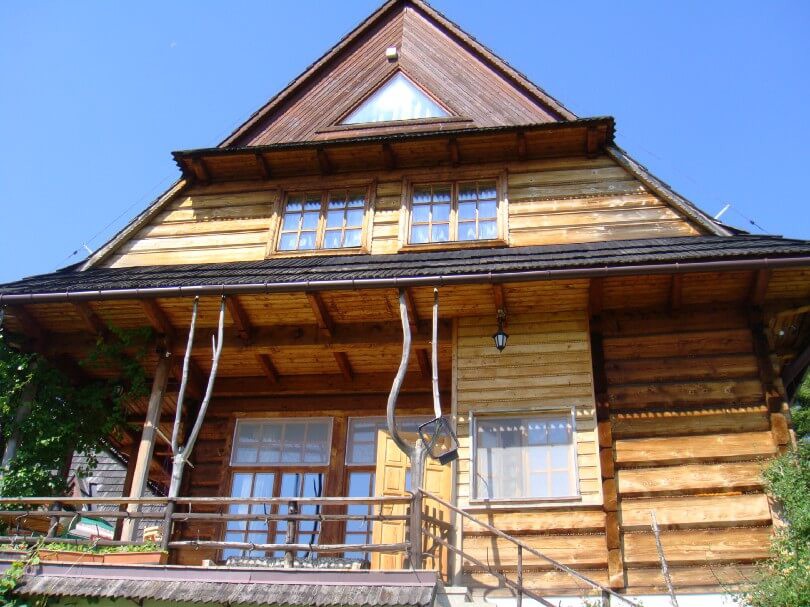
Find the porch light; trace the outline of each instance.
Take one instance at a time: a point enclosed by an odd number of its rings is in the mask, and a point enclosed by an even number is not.
[[[498,309],[498,329],[492,336],[496,348],[501,352],[505,349],[509,335],[504,330],[504,324],[506,316],[504,309]]]
[[[447,420],[443,417],[438,417],[419,426],[418,431],[419,436],[422,441],[429,456],[433,459],[444,465],[458,459],[458,451],[459,443]]]

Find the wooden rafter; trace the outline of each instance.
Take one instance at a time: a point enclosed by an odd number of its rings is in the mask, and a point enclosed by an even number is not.
[[[669,306],[672,311],[681,308],[683,301],[683,274],[674,274],[671,276],[669,300]]]
[[[604,279],[599,277],[590,279],[589,285],[589,312],[591,316],[598,316],[602,313],[604,296]]]
[[[205,380],[203,373],[194,359],[192,357],[189,362],[187,390],[189,395],[193,398],[201,398],[204,393]],[[182,359],[178,356],[173,356],[172,374],[179,383],[182,377]],[[180,350],[176,350],[176,354],[180,354]]]
[[[208,184],[211,180],[210,173],[203,158],[192,158],[191,163],[194,176],[197,181],[202,184]]]
[[[274,364],[270,355],[266,353],[256,353],[256,359],[262,369],[265,376],[270,382],[275,384],[279,382],[279,374]]]
[[[382,152],[384,165],[386,169],[391,170],[395,170],[397,166],[397,161],[396,156],[390,143],[382,143]]]
[[[343,373],[288,375],[279,376],[278,381],[270,382],[266,376],[244,377],[222,377],[217,379],[217,396],[221,398],[235,396],[283,395],[346,394],[368,393],[387,394],[391,387],[391,373],[375,373],[353,373],[352,378],[347,378]],[[403,387],[403,391],[428,393],[431,389],[430,378],[420,374],[408,374],[408,378]],[[450,385],[449,374],[444,374],[439,383],[441,390],[446,391]]]
[[[333,322],[326,306],[321,296],[315,292],[306,292],[307,299],[310,303],[318,328],[325,337],[332,338],[335,328]]]
[[[21,326],[23,331],[26,336],[36,341],[39,346],[43,346],[48,340],[48,333],[30,311],[24,306],[10,306],[7,310],[7,315],[16,319]]]
[[[590,127],[587,129],[586,142],[586,155],[591,158],[592,158],[598,155],[601,141],[600,132],[596,127]]]
[[[331,174],[334,169],[331,161],[327,152],[325,148],[319,147],[316,151],[317,159],[320,170],[322,174],[327,175]]]
[[[768,269],[760,269],[753,273],[752,281],[749,298],[749,303],[754,306],[760,306],[764,303],[772,273],[772,271]]]
[[[175,343],[177,334],[169,318],[157,301],[149,299],[141,300],[141,305],[148,320],[151,326],[155,332],[166,337],[170,343]]]
[[[428,350],[424,349],[416,349],[416,356],[420,371],[421,377],[426,380],[431,380],[431,364],[429,355]]]
[[[516,146],[518,159],[523,160],[527,159],[527,145],[525,133],[522,131],[518,131],[516,134]]]
[[[461,161],[460,152],[458,142],[455,137],[451,137],[448,141],[448,151],[451,165],[455,167],[459,165]]]
[[[334,351],[333,355],[343,377],[348,381],[352,381],[354,377],[354,372],[350,363],[347,353],[343,351]]]
[[[255,156],[256,164],[259,174],[263,180],[268,180],[271,178],[272,174],[269,164],[265,156],[261,153],[256,153]]]
[[[110,331],[106,324],[95,312],[88,302],[75,302],[72,305],[87,327],[91,332],[98,336],[107,337]]]
[[[409,323],[412,329],[412,330],[416,330],[419,320],[419,318],[412,291],[409,289],[405,289],[405,300],[408,313]]]
[[[503,285],[499,284],[493,284],[492,286],[493,298],[495,306],[496,312],[503,311],[504,315],[508,316],[508,312],[507,303],[504,290]]]
[[[249,344],[252,338],[254,331],[253,325],[246,311],[237,296],[231,296],[226,299],[226,306],[229,314],[234,324],[238,336],[245,344]]]

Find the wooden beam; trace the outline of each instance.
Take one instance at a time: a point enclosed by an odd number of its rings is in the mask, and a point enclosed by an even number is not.
[[[253,336],[254,328],[248,315],[237,296],[230,296],[225,299],[227,309],[232,319],[239,337],[245,344],[249,344]]]
[[[327,336],[318,325],[280,325],[256,328],[251,343],[246,345],[235,335],[224,334],[223,348],[229,351],[274,353],[302,348],[309,349],[316,346],[337,350],[372,348],[384,346],[402,346],[402,330],[399,322],[388,322],[335,324]],[[67,353],[77,355],[94,347],[96,338],[89,338],[86,332],[66,334],[52,334],[47,350],[48,354]],[[412,337],[414,347],[428,347],[431,339],[430,321],[420,321]],[[439,319],[439,341],[450,340],[452,325],[450,319]],[[210,356],[211,348],[210,340],[197,339],[193,350],[200,355]],[[171,344],[171,353],[183,357],[187,343]]]
[[[21,326],[25,336],[30,338],[37,342],[38,345],[44,345],[47,341],[48,336],[47,332],[31,312],[24,306],[9,306],[6,311],[6,315],[16,319]]]
[[[525,160],[527,157],[527,145],[525,133],[522,131],[518,131],[516,135],[516,141],[517,155],[519,160]]]
[[[589,282],[589,312],[592,317],[601,315],[603,310],[604,290],[604,279],[600,277],[591,278]]]
[[[317,158],[320,170],[322,174],[327,175],[333,172],[334,168],[327,152],[324,147],[319,147],[316,151]]]
[[[174,343],[176,340],[177,334],[169,318],[165,312],[155,300],[150,299],[140,300],[140,301],[145,314],[151,326],[155,332],[166,337],[169,342]]]
[[[455,167],[459,165],[461,161],[460,156],[460,152],[457,139],[455,137],[451,137],[448,141],[448,150],[451,166]]]
[[[269,354],[263,353],[256,353],[256,359],[259,364],[260,365],[265,376],[271,383],[278,383],[279,379],[279,374]]]
[[[261,153],[257,153],[253,156],[255,157],[256,164],[260,177],[265,180],[270,180],[272,173],[270,167],[265,156]]]
[[[432,370],[431,365],[430,358],[427,350],[423,349],[417,349],[416,354],[421,376],[424,379],[431,379],[431,374]]]
[[[383,143],[382,148],[383,162],[386,169],[391,170],[395,170],[397,166],[397,161],[396,156],[390,143]]]
[[[75,302],[72,305],[90,331],[100,337],[107,337],[110,331],[106,324],[93,310],[89,303],[85,302]]]
[[[806,369],[810,364],[810,343],[801,353],[783,368],[782,375],[783,384],[788,388],[801,379],[801,377]]]
[[[204,185],[210,183],[211,180],[210,173],[203,158],[192,158],[191,161],[192,168],[196,181]]]
[[[590,127],[587,129],[586,144],[586,155],[590,158],[592,158],[599,155],[600,141],[601,139],[599,131],[596,127]]]
[[[189,396],[196,398],[202,398],[204,394],[207,382],[201,370],[195,360],[192,357],[189,361],[187,388]],[[184,353],[177,346],[173,351],[175,355],[172,358],[172,373],[179,384],[182,379],[183,359]],[[182,347],[186,347],[184,343]]]
[[[324,336],[331,338],[334,331],[334,324],[323,300],[319,294],[315,292],[307,292],[306,295],[311,307],[319,329]]]
[[[761,269],[753,272],[752,281],[749,297],[749,303],[753,306],[760,306],[764,303],[772,273],[772,271],[768,269]]]
[[[492,287],[493,296],[496,312],[502,310],[508,317],[507,303],[504,290],[503,285],[499,284],[493,284]]]
[[[683,274],[673,274],[671,277],[670,287],[669,304],[670,310],[676,310],[682,307],[683,299]]]
[[[159,421],[171,364],[171,357],[161,356],[158,362],[149,400],[146,417],[137,454],[131,489],[128,497],[135,498],[142,497],[148,481],[149,470],[154,448],[157,426]],[[121,536],[128,541],[134,540],[135,526],[133,520],[126,520]],[[134,512],[138,510],[138,505],[129,505],[127,511]]]
[[[385,394],[390,393],[393,373],[357,373],[352,370],[352,378],[348,379],[343,373],[320,373],[301,375],[280,375],[275,383],[268,381],[267,376],[239,377],[218,377],[216,384],[216,398],[236,398],[236,397],[328,395]],[[431,388],[430,378],[418,373],[407,373],[402,390],[407,393],[430,393]],[[440,390],[447,391],[450,387],[450,374],[444,373],[440,379]]]
[[[415,330],[419,322],[419,317],[411,289],[405,288],[405,302],[408,315],[409,324],[412,330]]]
[[[352,382],[354,375],[347,353],[343,351],[334,351],[333,355],[342,375],[347,381]]]

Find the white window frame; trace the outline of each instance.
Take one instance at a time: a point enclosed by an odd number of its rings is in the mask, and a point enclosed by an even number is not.
[[[376,466],[376,450],[380,446],[375,444],[375,461],[368,463],[349,463],[350,449],[351,429],[353,420],[361,420],[368,421],[373,420],[376,422],[383,421],[383,429],[387,430],[386,420],[386,416],[350,416],[348,419],[346,437],[346,441],[344,459],[345,466],[349,469],[363,467],[372,467]],[[432,417],[427,415],[404,415],[397,418],[399,421],[406,420],[415,420],[424,423],[431,421]]]
[[[581,499],[581,493],[578,462],[575,407],[547,410],[541,411],[510,411],[486,413],[470,413],[470,429],[471,433],[470,466],[471,473],[470,486],[471,503],[485,504],[498,503],[551,503],[577,501]],[[539,496],[519,497],[497,497],[491,498],[478,496],[477,444],[478,430],[478,419],[488,420],[495,419],[550,418],[559,418],[562,417],[569,417],[572,429],[572,443],[570,451],[570,463],[573,476],[572,481],[576,491],[573,495],[544,497]]]
[[[231,444],[230,467],[235,468],[273,469],[278,468],[328,468],[331,463],[331,449],[333,429],[333,417],[321,416],[323,417],[294,417],[272,418],[241,418],[236,420]],[[285,424],[289,422],[305,423],[318,422],[318,421],[327,422],[326,452],[327,456],[325,462],[253,462],[249,463],[239,462],[235,460],[239,427],[240,423],[280,423]]]

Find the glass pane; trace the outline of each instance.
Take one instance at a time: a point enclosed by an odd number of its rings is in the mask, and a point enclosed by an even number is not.
[[[300,213],[288,213],[284,215],[282,227],[282,231],[296,231],[298,228],[300,217]]]
[[[318,225],[319,217],[319,213],[315,212],[307,212],[303,214],[303,218],[302,229],[307,230],[312,230],[317,229]]]
[[[293,198],[291,197],[290,201],[286,204],[285,211],[288,212],[292,212],[301,211],[303,207],[301,201],[301,197],[297,197]]]
[[[445,202],[449,203],[451,200],[451,189],[450,185],[442,185],[438,186],[433,186],[433,202]]]
[[[362,209],[352,209],[347,212],[347,216],[346,225],[353,227],[358,227],[362,225],[363,217],[364,214]]]
[[[475,222],[467,222],[459,224],[459,240],[476,240],[476,226]]]
[[[259,441],[261,436],[261,423],[241,422],[238,424],[237,441],[241,443],[255,443]]]
[[[554,420],[549,423],[549,441],[553,444],[565,444],[569,443],[571,438],[570,433],[570,424],[565,420]]]
[[[429,205],[415,205],[412,210],[412,223],[425,223],[429,221],[430,211]]]
[[[285,427],[284,438],[284,446],[282,454],[282,461],[286,463],[298,463],[302,461],[302,455],[305,438],[306,426],[304,423],[296,422],[287,422]]]
[[[311,193],[313,194],[307,194],[306,198],[306,202],[304,204],[304,211],[320,211],[321,205],[321,194]]]
[[[450,204],[435,204],[432,208],[432,220],[434,223],[443,222],[448,222],[450,215]]]
[[[347,230],[345,234],[344,247],[359,247],[361,244],[361,230]]]
[[[344,213],[341,209],[337,211],[330,211],[327,213],[327,217],[326,228],[339,228],[343,227]]]
[[[238,473],[233,475],[232,494],[233,497],[250,497],[251,493],[252,481],[253,475],[249,473]]]
[[[476,202],[465,202],[463,203],[459,203],[458,208],[458,215],[459,221],[470,220],[475,220],[476,216]]]
[[[315,246],[315,232],[301,232],[298,248],[299,250],[304,249],[313,249]]]
[[[550,455],[550,464],[553,469],[566,469],[571,465],[570,450],[567,445],[553,445],[548,448]]]
[[[431,201],[431,191],[430,187],[424,186],[418,186],[414,187],[413,198],[413,202],[416,204],[423,203],[427,203]]]
[[[479,216],[480,219],[491,219],[496,217],[497,209],[497,203],[494,201],[483,201],[478,204]]]
[[[332,230],[325,233],[323,248],[341,248],[341,240],[342,232],[338,230]]]
[[[495,221],[480,221],[479,224],[479,239],[493,239],[497,237],[497,225]]]
[[[237,463],[255,463],[257,460],[258,452],[258,448],[254,447],[237,447],[235,456],[234,461]]]
[[[398,72],[381,86],[343,121],[343,124],[355,124],[386,121],[448,116],[447,112],[400,72]]]
[[[422,225],[416,226],[416,225],[412,227],[411,239],[411,243],[415,244],[428,243],[428,225]]]
[[[496,199],[497,195],[496,187],[494,182],[483,182],[478,184],[479,186],[479,191],[478,198],[482,200],[487,199]]]
[[[352,208],[363,207],[365,206],[365,194],[362,192],[355,192],[349,194],[348,206]]]
[[[552,485],[552,496],[556,497],[560,497],[572,495],[573,493],[570,487],[570,478],[568,472],[553,472],[551,477]]]
[[[431,242],[445,242],[449,240],[449,225],[444,224],[442,225],[433,226],[431,233]]]
[[[475,183],[463,183],[459,185],[459,201],[470,200],[477,200],[477,191]]]
[[[288,233],[286,234],[282,234],[279,244],[279,250],[285,251],[294,250],[297,248],[297,233]]]

